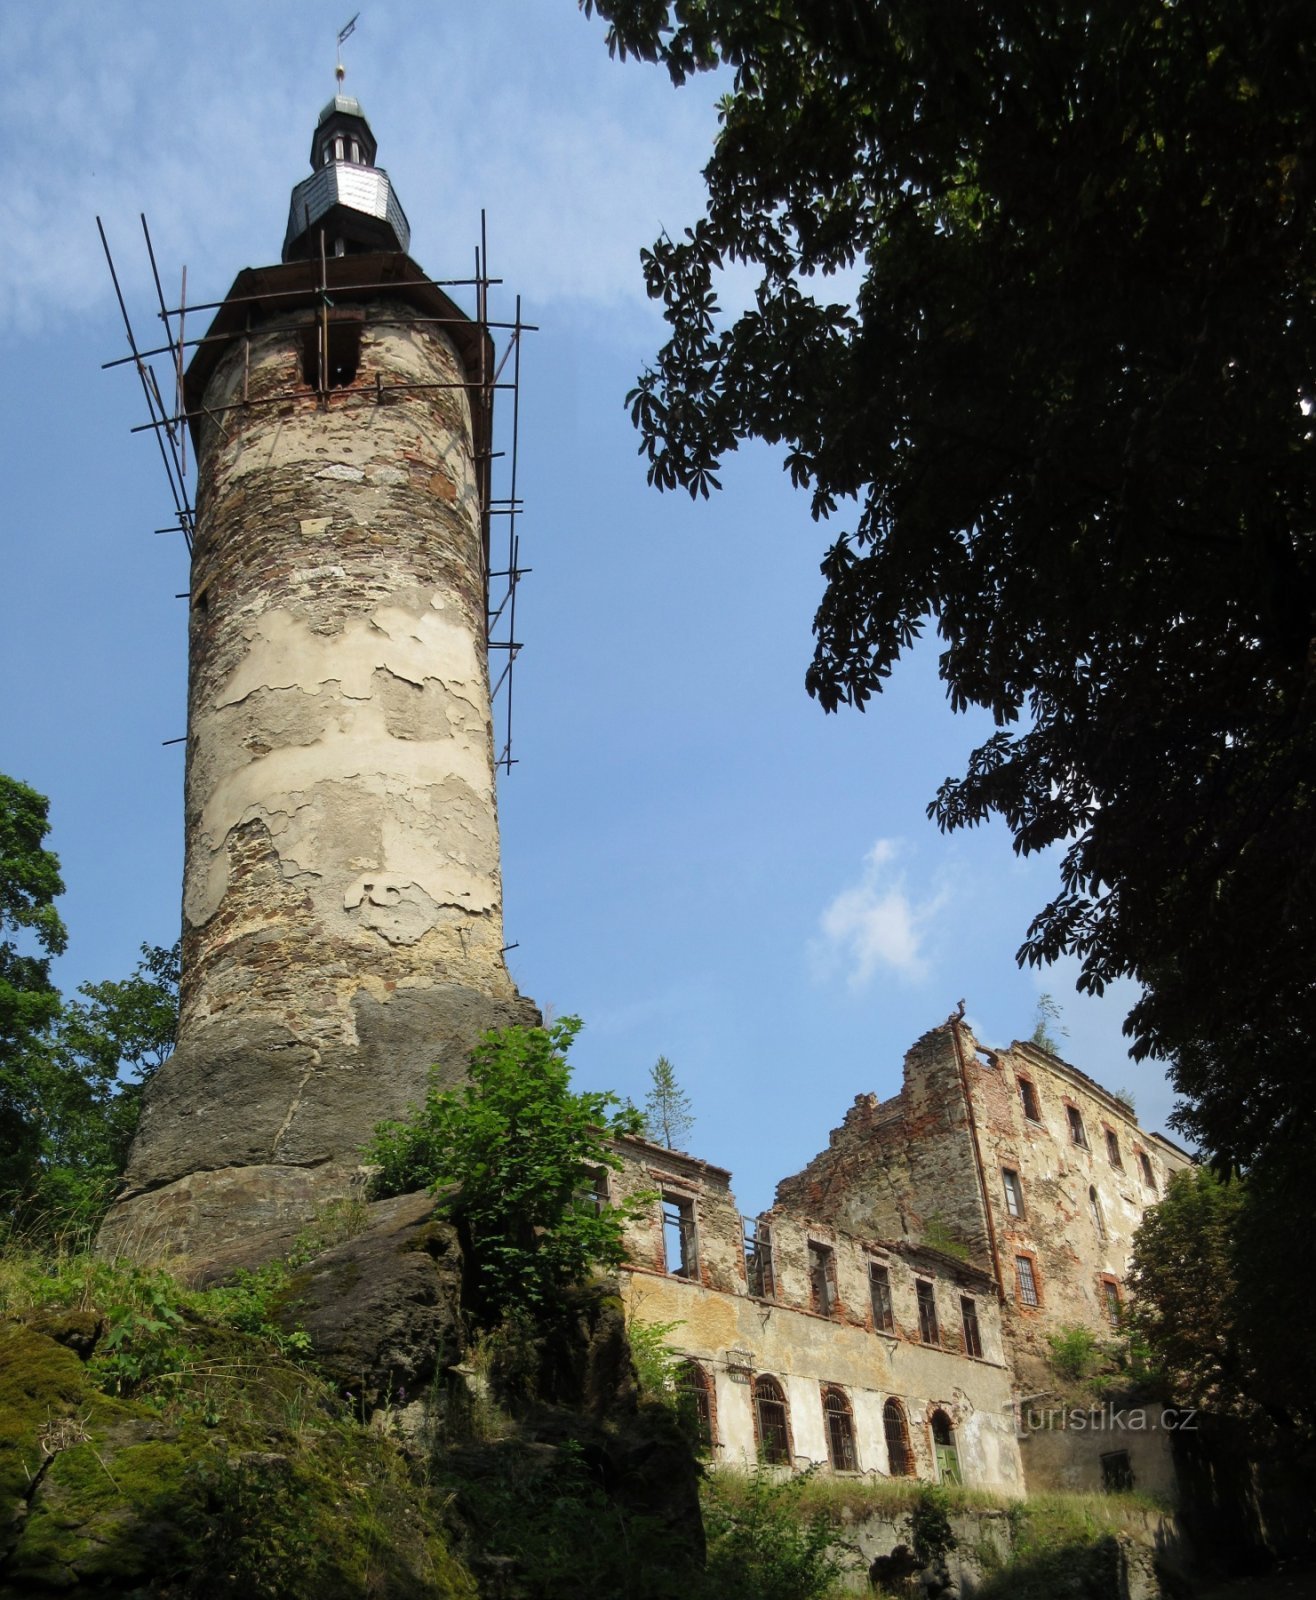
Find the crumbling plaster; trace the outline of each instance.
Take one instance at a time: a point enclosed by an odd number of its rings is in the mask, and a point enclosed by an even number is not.
[[[841,1387],[851,1407],[859,1472],[889,1473],[883,1407],[893,1397],[905,1408],[918,1476],[936,1479],[929,1419],[939,1407],[952,1419],[964,1481],[1010,1494],[1021,1491],[1022,1475],[995,1295],[989,1277],[966,1263],[888,1240],[862,1240],[828,1225],[773,1212],[761,1219],[771,1230],[773,1295],[750,1295],[744,1265],[743,1226],[725,1169],[639,1140],[619,1141],[624,1170],[610,1175],[610,1196],[616,1204],[650,1198],[627,1223],[623,1295],[632,1321],[672,1324],[669,1345],[700,1364],[714,1385],[716,1459],[749,1463],[757,1458],[751,1378],[767,1374],[786,1391],[794,1463],[828,1462],[823,1387]],[[686,1196],[693,1206],[698,1275],[685,1278],[665,1271],[660,1198]],[[829,1316],[812,1309],[807,1263],[810,1239],[834,1250],[838,1298]],[[874,1329],[868,1280],[870,1261],[888,1269],[896,1326],[891,1334]],[[916,1279],[933,1285],[941,1336],[935,1347],[919,1341]],[[984,1350],[980,1359],[964,1354],[960,1297],[973,1298]]]
[[[454,1081],[484,1029],[537,1019],[506,973],[485,622],[485,556],[467,376],[445,331],[397,301],[361,303],[346,319],[359,336],[359,362],[351,386],[318,397],[303,369],[316,312],[287,306],[225,346],[200,399],[198,512],[191,585],[182,993],[178,1051],[149,1087],[128,1170],[128,1188],[104,1230],[107,1248],[135,1247],[152,1236],[194,1261],[278,1230],[353,1186],[372,1127],[422,1098],[432,1062]]]

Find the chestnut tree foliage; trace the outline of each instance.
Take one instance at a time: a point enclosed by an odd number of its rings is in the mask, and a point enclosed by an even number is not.
[[[1179,1124],[1226,1165],[1255,1160],[1276,1125],[1312,1124],[1316,989],[1313,781],[1316,776],[1316,485],[1308,405],[1316,364],[1316,12],[1302,0],[962,0],[579,0],[606,21],[612,52],[663,64],[676,84],[718,67],[729,75],[701,218],[643,254],[647,289],[662,303],[670,335],[628,399],[655,485],[708,495],[724,456],[750,437],[778,444],[819,519],[835,519],[806,688],[827,709],[865,706],[921,632],[935,628],[951,707],[988,709],[997,727],[928,808],[943,830],[1003,817],[1020,853],[1062,847],[1060,883],[1018,952],[1030,964],[1076,954],[1086,991],[1130,975],[1146,986],[1126,1025],[1136,1055],[1169,1058],[1186,1105]],[[747,310],[722,314],[718,275],[733,263],[758,280]]]

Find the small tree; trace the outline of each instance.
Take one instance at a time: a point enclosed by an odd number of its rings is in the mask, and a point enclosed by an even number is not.
[[[375,1189],[380,1196],[430,1188],[441,1194],[443,1209],[466,1224],[474,1250],[485,1309],[492,1315],[549,1302],[596,1264],[617,1265],[623,1258],[622,1230],[629,1208],[599,1206],[595,1188],[602,1169],[622,1167],[610,1141],[616,1134],[637,1132],[636,1113],[619,1110],[619,1097],[607,1092],[572,1092],[567,1053],[582,1024],[568,1016],[548,1028],[512,1027],[484,1035],[472,1055],[469,1082],[458,1089],[431,1087],[424,1104],[401,1120],[379,1124],[366,1158],[377,1167]]]
[[[1061,1025],[1060,1020],[1062,1013],[1061,1008],[1052,995],[1045,992],[1039,995],[1036,1008],[1034,1028],[1029,1041],[1055,1055],[1059,1054],[1060,1047],[1058,1038],[1068,1038],[1068,1030]]]
[[[676,1148],[687,1138],[695,1122],[689,1098],[681,1089],[676,1079],[673,1065],[666,1056],[661,1054],[650,1071],[651,1088],[645,1100],[644,1129],[647,1137],[671,1149]]]

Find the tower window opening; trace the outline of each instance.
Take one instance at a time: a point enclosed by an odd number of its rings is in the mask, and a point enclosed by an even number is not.
[[[344,138],[340,135],[334,139],[334,156],[336,161],[343,161],[345,158]]]
[[[321,384],[322,337],[325,331],[319,319],[306,325],[302,338],[301,363],[303,381],[312,388],[332,389],[349,387],[356,379],[360,361],[361,325],[359,318],[337,317],[329,321],[327,327],[327,371]]]

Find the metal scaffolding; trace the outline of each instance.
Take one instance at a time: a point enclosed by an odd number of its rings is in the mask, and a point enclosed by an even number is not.
[[[386,383],[378,373],[373,384],[355,381],[341,387],[332,381],[329,262],[322,240],[313,295],[319,307],[315,384],[250,398],[245,377],[242,398],[225,407],[188,407],[185,389],[187,351],[251,340],[252,332],[305,331],[305,321],[277,321],[276,305],[297,298],[304,312],[307,297],[281,287],[223,300],[187,303],[187,267],[182,268],[178,305],[168,306],[146,217],[139,218],[165,342],[142,349],[137,338],[103,224],[98,216],[97,227],[124,324],[129,354],[103,362],[103,370],[130,366],[138,373],[148,418],[130,430],[155,434],[176,519],[155,533],[182,532],[190,556],[195,538],[195,504],[189,487],[188,436],[191,425],[205,415],[222,429],[224,413],[311,398],[322,408],[382,404],[435,388],[464,388],[471,404],[479,496],[491,696],[495,719],[495,765],[509,772],[516,761],[512,754],[513,669],[522,647],[515,628],[519,581],[532,570],[521,565],[519,521],[524,506],[518,492],[519,398],[522,335],[538,329],[522,320],[519,294],[511,321],[490,316],[490,291],[503,281],[489,275],[486,220],[483,211],[473,277],[448,279],[408,278],[405,286],[474,292],[475,313],[446,316],[399,315],[397,325],[445,325],[475,334],[479,349],[478,371],[455,383]],[[241,305],[245,311],[244,326],[187,337],[187,317]],[[501,424],[507,448],[494,450],[494,395],[501,390],[510,396],[511,419]],[[398,291],[398,280],[351,284],[353,293]],[[258,330],[252,328],[252,314],[266,311]],[[495,529],[501,522],[498,550],[494,558]],[[495,333],[506,338],[500,356]],[[390,319],[373,318],[375,325],[387,325]]]

